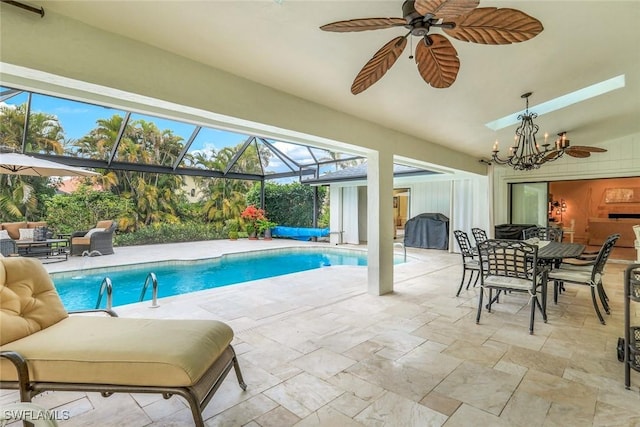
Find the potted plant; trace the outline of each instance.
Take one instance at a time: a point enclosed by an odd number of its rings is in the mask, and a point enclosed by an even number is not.
[[[230,240],[237,240],[238,238],[239,227],[239,223],[237,219],[230,219],[226,221],[226,224],[228,232],[228,236]]]
[[[267,240],[271,240],[272,236],[271,235],[271,229],[277,225],[278,224],[269,220],[265,217],[265,218],[257,220],[258,229],[259,233],[264,235],[264,239]]]
[[[245,221],[245,227],[250,239],[253,240],[257,239],[258,221],[259,220],[265,219],[265,213],[263,209],[258,208],[254,205],[248,205],[242,213],[241,216]]]
[[[249,240],[257,240],[257,231],[255,226],[251,223],[246,225],[246,231],[248,235]]]

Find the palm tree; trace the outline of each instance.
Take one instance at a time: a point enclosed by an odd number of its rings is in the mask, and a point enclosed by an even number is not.
[[[179,191],[184,183],[181,176],[155,173],[117,170],[105,173],[102,178],[103,188],[109,188],[115,193],[132,200],[133,210],[127,218],[121,219],[121,228],[133,229],[158,222],[175,222],[179,220],[176,215],[176,207],[180,200]],[[181,137],[175,135],[169,130],[160,131],[154,123],[142,119],[128,123],[117,149],[116,159],[123,162],[163,165],[171,165],[177,158],[183,146]],[[78,142],[76,146],[77,153],[94,158],[106,159],[110,157],[116,143],[116,139],[123,122],[123,116],[115,115],[110,118],[98,120],[96,128]]]
[[[29,215],[39,215],[41,203],[39,199],[54,191],[49,185],[49,179],[42,177],[29,177],[17,175],[8,175],[2,174],[0,178],[0,220],[7,220],[22,219]],[[62,127],[55,116],[38,112],[32,112],[29,117],[26,152],[40,152],[61,154],[64,150],[64,133]],[[17,151],[22,151],[22,145],[26,112],[26,103],[15,106],[0,105],[0,146]]]

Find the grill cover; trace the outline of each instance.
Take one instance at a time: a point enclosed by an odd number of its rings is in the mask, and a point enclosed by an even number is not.
[[[523,230],[533,227],[539,227],[535,224],[502,224],[495,226],[495,239],[502,239],[523,240]]]
[[[405,222],[405,232],[404,243],[405,247],[413,247],[431,249],[437,249],[448,250],[448,242],[449,230],[448,232],[449,219],[445,215],[438,213],[423,213]]]

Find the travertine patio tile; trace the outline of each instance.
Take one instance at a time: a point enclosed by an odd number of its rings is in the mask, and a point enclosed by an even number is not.
[[[391,392],[387,392],[355,417],[355,420],[367,426],[404,426],[409,427],[440,426],[444,424],[447,419],[447,416],[426,407],[418,403]]]
[[[291,363],[301,369],[317,377],[325,380],[334,375],[343,371],[357,362],[353,360],[327,349],[319,349],[292,361]]]
[[[461,274],[460,255],[439,251],[408,248],[412,262],[394,267],[394,293],[380,297],[367,294],[367,271],[359,267],[328,267],[319,272],[305,272],[163,299],[159,308],[150,310],[147,303],[116,307],[121,317],[220,319],[230,324],[236,333],[233,342],[248,389],[242,391],[232,371],[204,411],[205,424],[259,427],[270,425],[327,426],[423,425],[512,427],[586,425],[640,426],[640,376],[632,371],[632,390],[624,390],[621,365],[616,358],[617,339],[622,333],[622,265],[609,264],[604,278],[612,310],[605,325],[598,324],[587,287],[568,287],[555,305],[549,297],[549,322],[545,325],[537,312],[534,336],[528,333],[529,306],[522,295],[506,296],[490,315],[484,309],[480,326],[475,323],[478,288],[471,288],[454,297]],[[95,393],[48,393],[34,397],[35,402],[49,408],[66,408],[72,415],[71,420],[60,422],[60,426],[192,426],[191,412],[183,399],[173,396],[168,402],[157,395],[115,395],[106,399]],[[89,259],[92,264],[117,265],[122,262],[136,263],[151,257],[210,257],[222,251],[223,242],[202,242],[186,245],[165,245],[164,252],[154,247],[148,250],[117,248],[115,255]],[[17,392],[1,391],[0,405],[18,400]],[[246,242],[224,243],[236,252],[256,248]],[[284,246],[285,242],[260,242],[265,248]],[[69,268],[84,261],[73,257],[68,264]],[[47,266],[58,271],[67,267],[60,263]],[[640,307],[631,314],[640,320]],[[306,242],[286,242],[304,246]]]
[[[340,389],[309,374],[304,372],[288,380],[265,391],[264,394],[281,405],[285,408],[299,417],[304,418],[312,412],[317,410],[343,393]]]
[[[468,404],[496,415],[501,413],[521,380],[520,377],[485,367],[469,362],[464,362],[440,383],[434,390],[439,393],[459,400]]]

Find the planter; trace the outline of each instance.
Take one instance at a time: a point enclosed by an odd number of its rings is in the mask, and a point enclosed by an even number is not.
[[[254,232],[249,233],[248,238],[250,240],[258,240],[257,234],[254,230]]]
[[[272,240],[272,233],[271,229],[265,229],[264,234],[264,240]]]

